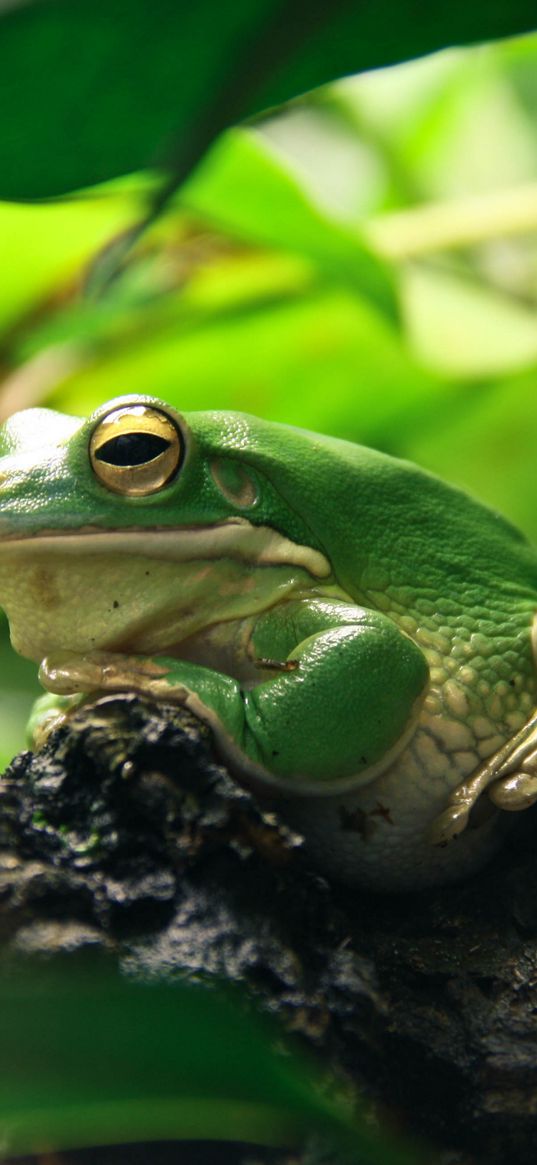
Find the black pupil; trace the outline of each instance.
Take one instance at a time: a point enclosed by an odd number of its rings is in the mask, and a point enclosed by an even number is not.
[[[119,467],[128,467],[147,463],[155,459],[169,447],[169,442],[163,438],[149,433],[125,433],[109,440],[102,445],[96,453],[97,459]]]

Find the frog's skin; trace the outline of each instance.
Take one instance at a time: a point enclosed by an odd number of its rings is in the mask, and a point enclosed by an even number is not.
[[[537,553],[506,520],[413,465],[356,445],[236,413],[211,412],[182,415],[157,399],[143,396],[112,400],[86,421],[35,408],[15,415],[0,433],[0,602],[8,615],[14,648],[40,664],[42,683],[56,697],[45,696],[36,719],[50,727],[81,695],[129,689],[187,706],[211,726],[218,752],[242,782],[265,794],[302,833],[320,868],[346,881],[384,890],[417,888],[463,876],[493,852],[511,810],[523,809],[537,799],[537,681],[532,634],[537,603]]]

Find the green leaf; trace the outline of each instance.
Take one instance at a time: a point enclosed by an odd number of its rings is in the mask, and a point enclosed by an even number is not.
[[[452,401],[444,400],[441,410],[430,408],[422,426],[408,427],[401,436],[400,454],[418,462],[450,481],[461,486],[508,517],[537,544],[537,515],[535,481],[535,450],[537,439],[537,415],[535,407],[535,387],[537,370],[535,366],[526,371],[495,383],[485,382],[453,397]]]
[[[205,218],[239,237],[304,255],[316,262],[325,278],[346,283],[386,311],[396,314],[393,278],[386,265],[370,251],[359,229],[338,222],[315,202],[306,184],[301,184],[285,160],[260,135],[236,129],[224,136],[184,188],[180,201]]]
[[[62,0],[31,0],[3,5],[0,29],[0,197],[7,199],[45,198],[144,168],[168,166],[177,182],[189,172],[213,138],[225,127],[341,75],[386,64],[453,44],[511,35],[529,30],[536,20],[533,0],[454,1],[449,5],[417,5],[411,0],[278,0],[236,0],[232,5],[216,0],[200,0],[194,5],[178,0]]]
[[[55,959],[53,963],[20,962],[2,969],[0,981],[0,1143],[12,1153],[38,1152],[45,1149],[165,1139],[221,1139],[275,1145],[303,1144],[312,1132],[329,1137],[331,1142],[353,1147],[353,1162],[401,1165],[406,1158],[380,1144],[368,1131],[352,1119],[347,1105],[325,1097],[312,1071],[300,1059],[277,1053],[272,1046],[272,1030],[216,989],[156,982],[142,984],[122,978],[111,964],[87,957]]]
[[[31,310],[44,297],[57,295],[62,285],[81,278],[85,266],[99,249],[106,246],[110,239],[136,222],[142,212],[147,185],[140,177],[135,184],[118,184],[116,190],[88,192],[87,197],[40,206],[0,203],[0,264],[3,276],[0,288],[0,330],[16,323],[21,313]]]
[[[257,304],[252,297],[241,302],[222,300],[219,310],[215,310],[216,290],[227,288],[234,272],[225,266],[187,295],[169,318],[147,313],[145,321],[138,318],[113,347],[97,345],[87,365],[81,364],[57,389],[50,404],[68,412],[87,413],[127,386],[130,392],[152,392],[183,410],[206,408],[233,408],[375,444],[387,424],[397,427],[402,407],[418,414],[427,399],[440,388],[437,376],[422,370],[405,349],[397,329],[366,302],[338,287],[313,289],[309,294],[284,297],[276,283],[274,295]],[[245,264],[244,279],[250,278]]]
[[[442,374],[463,377],[481,377],[499,375],[520,369],[537,361],[537,314],[535,310],[496,290],[453,271],[433,268],[424,264],[408,264],[402,275],[403,302],[409,338],[420,362]]]
[[[3,772],[16,753],[25,746],[26,726],[33,701],[43,692],[37,680],[36,664],[15,654],[10,645],[7,621],[2,611],[0,618],[0,772]]]

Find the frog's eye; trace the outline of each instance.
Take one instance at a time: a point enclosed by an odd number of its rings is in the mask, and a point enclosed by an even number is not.
[[[143,405],[131,405],[116,409],[101,419],[91,436],[89,451],[91,466],[99,481],[111,491],[128,496],[147,496],[159,490],[169,483],[180,467],[184,454],[184,442],[181,432],[168,415],[159,409]]]

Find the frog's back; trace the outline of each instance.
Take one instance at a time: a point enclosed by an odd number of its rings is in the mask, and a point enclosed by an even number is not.
[[[330,559],[339,583],[355,598],[364,598],[367,592],[397,591],[402,596],[425,594],[451,597],[454,603],[463,604],[500,593],[516,605],[519,599],[524,606],[537,598],[537,551],[514,525],[498,513],[424,469],[365,446],[236,413],[226,415],[225,438],[228,451],[240,456],[269,477],[286,503],[289,513],[301,519],[295,536],[307,539]],[[218,414],[197,414],[207,423],[206,430],[221,449],[222,425],[209,420]]]

